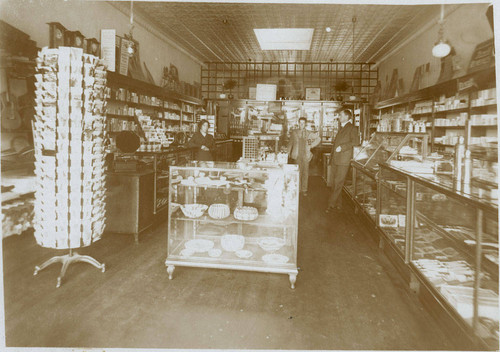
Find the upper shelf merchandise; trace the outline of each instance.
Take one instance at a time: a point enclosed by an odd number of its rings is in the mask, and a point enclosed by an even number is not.
[[[386,131],[430,132],[430,141],[432,150],[449,151],[451,147],[457,144],[460,137],[464,137],[466,146],[473,145],[485,145],[498,142],[497,125],[496,94],[494,69],[488,69],[467,76],[430,87],[406,96],[377,104],[377,118],[373,119],[370,126],[371,130]],[[465,80],[467,84],[466,88],[460,83]]]
[[[175,134],[180,132],[191,133],[196,130],[197,110],[201,104],[201,100],[173,92],[167,91],[157,86],[112,72],[108,72],[109,98],[107,108],[107,129],[111,132],[110,136],[111,148],[114,152],[114,133],[126,130],[136,131],[141,137],[141,151],[156,151],[166,147],[174,141]]]
[[[269,272],[288,274],[293,289],[297,273],[298,179],[298,169],[296,165],[284,165],[284,167],[271,167],[265,164],[241,162],[235,163],[193,162],[183,166],[170,166],[170,175],[168,245],[166,264],[170,279],[176,266],[204,267]]]

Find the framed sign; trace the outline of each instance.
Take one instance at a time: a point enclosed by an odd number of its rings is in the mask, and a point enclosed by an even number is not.
[[[277,85],[271,84],[257,84],[256,91],[256,100],[267,101],[272,101],[276,100],[277,89]]]
[[[320,97],[320,88],[305,88],[305,94],[306,100],[321,100]]]

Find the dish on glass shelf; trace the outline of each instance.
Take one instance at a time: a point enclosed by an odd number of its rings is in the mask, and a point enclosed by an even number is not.
[[[183,249],[180,253],[181,256],[183,257],[187,257],[192,256],[195,252],[194,250],[189,248],[187,248]]]
[[[230,235],[225,235],[221,236],[221,244],[222,248],[226,251],[236,251],[240,250],[244,247],[245,241],[245,237],[240,235],[234,235],[228,234]]]
[[[221,256],[222,254],[222,250],[220,249],[211,249],[209,250],[208,251],[208,255],[213,258],[216,258]]]
[[[263,256],[262,255],[262,260],[267,263],[272,264],[284,264],[288,262],[289,260],[290,259],[286,256],[278,254],[267,254]]]
[[[265,251],[268,252],[273,252],[278,250],[284,246],[285,244],[285,240],[281,238],[275,237],[262,237],[257,240],[258,245]]]
[[[239,258],[242,259],[246,259],[250,258],[253,254],[251,251],[247,250],[237,250],[239,251],[235,251],[235,255]]]
[[[237,207],[234,211],[234,216],[237,220],[250,221],[251,221],[255,220],[258,216],[258,211],[256,208],[252,207],[244,206],[240,206],[242,207]]]
[[[214,219],[222,219],[227,218],[230,214],[230,209],[228,205],[224,204],[213,204],[209,206],[208,212],[209,216]]]
[[[213,248],[214,246],[214,242],[210,240],[202,239],[193,239],[188,241],[184,244],[186,249],[191,249],[195,252],[200,253],[206,252]]]
[[[182,204],[184,205],[180,205],[182,211],[186,217],[193,218],[197,218],[202,216],[204,212],[208,209],[208,206],[204,204]]]

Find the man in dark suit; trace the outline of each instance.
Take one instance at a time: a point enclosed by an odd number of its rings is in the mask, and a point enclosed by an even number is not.
[[[340,210],[342,197],[341,196],[342,189],[350,166],[350,162],[353,157],[353,147],[359,144],[359,137],[356,127],[351,123],[352,113],[349,109],[343,109],[340,113],[339,121],[340,123],[339,130],[333,142],[331,151],[330,166],[332,169],[332,192],[329,198],[327,210],[324,210],[328,213],[334,210]]]

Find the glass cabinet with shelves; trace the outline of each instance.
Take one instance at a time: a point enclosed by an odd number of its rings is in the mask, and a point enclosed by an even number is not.
[[[377,201],[382,198],[378,195],[378,181],[379,165],[390,160],[395,160],[398,162],[412,160],[420,160],[424,159],[427,152],[427,135],[422,133],[390,132],[375,132],[368,142],[363,145],[355,155],[351,163],[352,167],[352,184],[354,187],[347,186],[346,189],[355,201],[363,210],[370,219],[376,224],[380,221],[377,212],[381,205],[377,206]],[[389,200],[384,192],[382,206],[388,206]]]
[[[253,271],[287,274],[293,289],[295,284],[297,273],[298,201],[298,169],[296,165],[284,165],[283,167],[261,166],[257,163],[192,162],[182,166],[170,166],[169,187],[168,237],[167,256],[165,263],[170,280],[176,266],[197,267]]]
[[[379,226],[383,233],[394,245],[404,262],[408,264],[418,281],[472,339],[478,341],[478,345],[489,347],[498,346],[499,320],[498,273],[498,200],[485,191],[480,184],[471,183],[458,185],[454,183],[451,175],[446,175],[412,172],[383,163],[379,175]]]
[[[385,164],[381,164],[379,179],[379,189],[377,213],[378,213],[378,225],[389,241],[396,249],[401,258],[406,258],[406,243],[408,240],[409,231],[406,219],[410,218],[408,203],[407,187],[408,183],[407,177],[395,172],[390,168],[385,167]]]
[[[444,302],[452,315],[460,317],[466,326],[466,330],[472,331],[485,345],[498,346],[499,310],[498,281],[498,208],[494,202],[489,203],[484,197],[480,200],[473,196],[455,192],[446,188],[437,187],[431,183],[416,180],[414,188],[415,195],[414,230],[412,244],[411,263],[424,279],[438,299]]]

